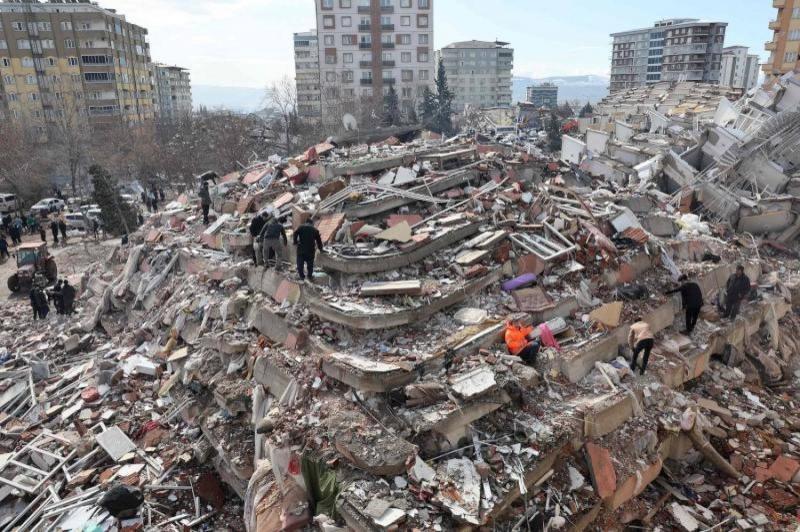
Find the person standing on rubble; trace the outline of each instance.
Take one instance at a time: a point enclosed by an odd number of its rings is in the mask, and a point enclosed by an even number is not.
[[[518,356],[522,359],[524,363],[530,366],[534,365],[542,344],[537,340],[531,341],[527,338],[534,330],[534,326],[523,326],[518,322],[507,321],[504,337],[509,353],[514,356]]]
[[[687,275],[681,275],[678,281],[682,283],[678,288],[665,292],[666,295],[671,295],[680,292],[683,306],[685,310],[686,334],[690,336],[695,328],[704,302],[702,290],[695,280],[690,282]]]
[[[282,240],[284,249],[288,245],[288,241],[285,230],[282,223],[284,221],[273,217],[270,221],[263,226],[258,239],[261,243],[262,261],[266,268],[271,267],[270,262],[274,256],[276,270],[280,270],[281,256],[281,250],[280,241]],[[309,271],[313,270],[313,246],[312,244],[311,257],[311,264]]]
[[[251,222],[249,227],[249,231],[253,240],[253,245],[254,261],[256,266],[259,266],[261,262],[261,251],[260,238],[261,232],[265,225],[266,221],[264,216],[262,213],[258,213]]]
[[[324,251],[320,233],[313,225],[310,217],[293,233],[293,243],[297,248],[296,252],[297,258],[297,270],[300,280],[305,280],[306,276],[303,268],[307,265],[308,279],[313,281],[313,272],[315,257],[315,243],[321,254]]]
[[[58,221],[58,226],[65,246],[67,243],[67,226],[64,215],[60,214]]]
[[[203,224],[208,226],[209,222],[209,213],[211,202],[210,194],[207,181],[203,181],[199,192],[199,196],[201,201],[201,206],[203,214]]]
[[[749,278],[745,273],[744,266],[737,264],[736,272],[729,277],[726,286],[726,293],[723,317],[732,321],[736,319],[740,310],[741,304],[749,294],[751,286],[751,282]]]
[[[643,353],[640,375],[644,375],[646,370],[651,352],[654,346],[654,336],[650,328],[650,325],[641,318],[637,318],[636,324],[631,325],[628,337],[628,343],[633,352],[631,363],[631,369],[635,374],[639,354]]]
[[[48,292],[48,297],[53,303],[57,313],[59,314],[63,314],[62,284],[62,280],[58,280],[56,284],[52,290]]]
[[[53,236],[53,238],[54,246],[59,244],[58,243],[58,236],[59,228],[58,223],[54,217],[52,217],[50,223],[50,229]]]
[[[34,315],[34,320],[46,318],[49,312],[49,306],[47,298],[41,288],[35,287],[30,290],[30,300]]]
[[[74,311],[73,306],[76,293],[75,288],[65,279],[62,286],[62,309],[64,314],[70,316]]]

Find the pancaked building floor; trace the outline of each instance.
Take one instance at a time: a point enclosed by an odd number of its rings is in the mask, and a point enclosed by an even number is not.
[[[290,160],[274,159],[222,178],[213,188],[212,224],[204,228],[196,202],[184,195],[150,218],[127,244],[75,272],[80,289],[79,317],[32,323],[23,300],[3,305],[0,466],[0,526],[5,530],[356,530],[795,530],[800,506],[800,362],[800,273],[796,239],[772,239],[785,228],[771,224],[768,233],[740,232],[741,224],[691,207],[696,194],[722,179],[712,172],[677,184],[662,165],[650,176],[641,168],[610,178],[587,172],[584,159],[555,162],[537,150],[460,138],[347,146],[321,144]],[[313,279],[302,283],[294,272],[294,247],[283,248],[278,269],[253,266],[249,222],[258,211],[284,220],[289,235],[311,217],[325,243]],[[508,353],[502,337],[508,318],[532,324],[543,345],[533,366]],[[118,483],[141,488],[145,499],[136,517],[118,522],[96,503]],[[686,335],[680,295],[666,295],[682,273],[697,281],[706,300],[693,335]],[[717,305],[737,264],[743,264],[753,285],[737,319],[723,319]],[[630,371],[629,326],[641,316],[657,336],[645,375]],[[790,173],[788,150],[777,150]],[[792,194],[783,210],[796,213]],[[694,137],[681,132],[679,147]],[[788,111],[772,107],[779,120]]]

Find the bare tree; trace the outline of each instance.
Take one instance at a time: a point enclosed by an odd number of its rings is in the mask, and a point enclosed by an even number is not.
[[[13,192],[26,202],[37,201],[47,188],[48,184],[45,177],[48,171],[47,163],[50,158],[38,132],[32,128],[23,126],[19,121],[0,121],[0,181],[0,185],[2,192]]]
[[[47,130],[48,139],[59,164],[64,165],[70,178],[71,191],[73,195],[83,195],[83,179],[89,156],[90,144],[92,137],[86,107],[78,97],[82,89],[61,79],[52,84],[53,91],[42,96],[49,99],[53,108],[47,121],[48,125]]]
[[[285,145],[286,154],[291,156],[292,150],[292,128],[297,116],[297,96],[295,83],[287,76],[285,76],[277,82],[272,83],[266,92],[266,103],[277,115],[277,122],[279,127],[283,134]]]

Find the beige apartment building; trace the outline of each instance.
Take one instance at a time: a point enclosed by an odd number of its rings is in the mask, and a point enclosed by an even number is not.
[[[180,67],[156,63],[153,68],[154,76],[155,97],[157,105],[156,112],[161,119],[174,120],[190,115],[192,111],[192,98],[190,74],[188,69]]]
[[[800,20],[800,0],[773,0],[773,7],[778,9],[776,19],[769,22],[769,29],[773,31],[773,39],[765,44],[765,49],[771,53],[768,62],[761,66],[768,79],[773,76],[780,76],[794,70],[800,69]]]
[[[294,38],[295,72],[297,99],[297,112],[300,117],[310,120],[319,120],[321,116],[320,87],[319,48],[317,34],[315,30],[307,32],[295,33]]]
[[[454,92],[453,111],[462,112],[468,106],[476,108],[509,107],[512,103],[512,76],[514,51],[507,43],[498,41],[492,42],[473,40],[453,43],[441,49],[438,55],[442,60],[447,76],[449,87]]]
[[[433,87],[435,73],[433,23],[433,0],[315,0],[316,5],[320,71],[321,105],[323,118],[334,123],[341,120],[342,114],[356,110],[359,101],[379,102],[392,85],[396,90],[402,111],[408,113],[417,108],[426,87]]]
[[[51,0],[46,2],[2,0],[0,4],[0,115],[5,119],[22,119],[41,128],[67,113],[76,112],[86,115],[91,124],[100,125],[121,121],[135,123],[153,118],[155,111],[152,64],[146,29],[127,22],[123,15],[84,0]]]

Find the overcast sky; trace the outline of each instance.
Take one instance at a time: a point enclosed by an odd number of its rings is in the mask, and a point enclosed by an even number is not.
[[[726,45],[745,45],[766,59],[763,43],[772,37],[767,23],[777,15],[769,0],[673,0],[666,2],[639,0],[496,0],[434,0],[435,44],[437,48],[454,41],[476,39],[509,41],[515,49],[515,75],[533,77],[588,74],[607,75],[609,70],[610,42],[609,33],[648,26],[660,18],[690,17],[729,22]],[[314,1],[310,0],[98,0],[101,6],[116,9],[132,22],[149,28],[152,59],[189,68],[194,84],[261,88],[284,75],[293,76],[292,34],[315,27]]]

